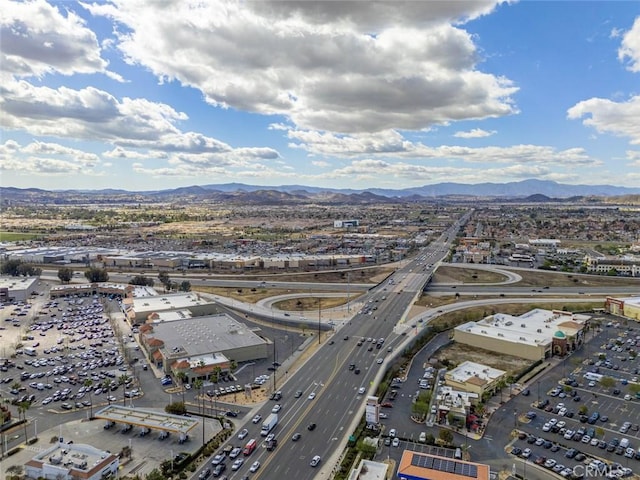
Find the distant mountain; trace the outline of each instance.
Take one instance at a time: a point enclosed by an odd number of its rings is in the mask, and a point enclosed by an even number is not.
[[[76,204],[92,202],[105,204],[187,201],[205,201],[244,204],[301,204],[313,202],[331,204],[362,204],[399,202],[417,202],[436,199],[447,201],[469,201],[481,199],[485,200],[542,202],[575,201],[599,201],[612,201],[613,197],[636,198],[640,193],[640,189],[607,185],[571,185],[533,179],[501,184],[493,183],[470,184],[444,183],[399,189],[387,189],[373,188],[364,190],[323,188],[298,185],[260,186],[237,183],[198,185],[153,191],[128,191],[111,189],[97,190],[67,190],[51,191],[34,188],[22,189],[10,187],[0,187],[0,205],[23,204]]]

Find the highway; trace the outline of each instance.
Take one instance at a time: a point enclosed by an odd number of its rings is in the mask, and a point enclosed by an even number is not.
[[[269,452],[264,448],[258,448],[246,460],[243,466],[235,472],[228,469],[225,473],[232,479],[239,479],[247,474],[256,479],[293,478],[297,480],[330,478],[338,455],[345,447],[349,436],[362,417],[366,394],[358,395],[358,389],[363,386],[367,391],[380,379],[386,368],[386,363],[377,363],[377,359],[396,354],[402,342],[407,341],[406,329],[395,329],[397,322],[403,322],[408,311],[436,266],[448,254],[451,241],[468,216],[465,216],[449,228],[439,240],[426,247],[413,261],[407,262],[384,282],[373,288],[358,300],[365,302],[365,307],[343,326],[330,343],[326,341],[281,388],[283,395],[279,423],[274,432],[279,443],[275,451]],[[250,437],[260,441],[260,422],[256,424],[249,422],[245,426],[249,431],[248,437],[240,441],[236,436],[229,443],[237,446],[244,445]],[[385,338],[383,348],[368,350],[369,342],[357,346],[358,338]],[[255,412],[266,418],[276,402],[271,401],[258,408]],[[256,460],[262,464],[255,474],[248,473],[249,466]],[[323,459],[318,467],[312,467],[308,464],[315,454]],[[295,442],[291,440],[294,433],[301,433],[301,438]],[[313,422],[317,426],[312,431],[307,428]],[[294,398],[297,390],[303,391],[300,397]],[[349,363],[355,363],[355,369],[349,370]],[[425,271],[421,265],[432,265]],[[315,393],[314,399],[309,399],[310,393]]]

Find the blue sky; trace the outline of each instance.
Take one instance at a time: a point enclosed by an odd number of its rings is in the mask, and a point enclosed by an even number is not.
[[[268,186],[297,184],[333,188],[401,188],[453,181],[462,183],[509,182],[533,178],[571,184],[607,184],[636,187],[640,184],[640,1],[541,2],[447,1],[374,2],[127,0],[102,2],[0,1],[0,185],[24,188],[151,190],[201,184],[237,182]]]

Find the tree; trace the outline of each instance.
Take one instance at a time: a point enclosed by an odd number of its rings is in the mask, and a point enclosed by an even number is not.
[[[180,283],[179,290],[185,292],[190,292],[191,290],[191,286],[190,282],[185,280]]]
[[[107,270],[103,268],[95,267],[90,267],[84,274],[87,279],[90,283],[95,283],[106,282],[109,280],[109,276]]]
[[[143,275],[136,275],[136,276],[132,278],[129,282],[129,284],[133,285],[146,286],[153,287],[155,282],[152,278],[147,277]]]
[[[602,388],[608,389],[613,388],[616,384],[616,380],[613,378],[608,376],[604,376],[600,381]]]
[[[23,426],[24,424],[25,443],[27,443],[28,445],[27,428],[26,413],[29,409],[31,405],[31,403],[26,401],[24,402],[20,402],[18,405],[18,410],[19,416],[22,415],[24,422]]]
[[[439,438],[444,444],[449,445],[453,440],[453,434],[450,430],[446,429],[442,428],[444,429],[440,429],[439,434]]]
[[[160,271],[158,274],[158,279],[164,286],[166,289],[167,287],[171,281],[169,277],[169,274],[165,271]]]
[[[73,271],[71,268],[67,267],[63,267],[58,270],[58,271],[57,275],[61,282],[64,283],[69,283],[71,280],[73,276]]]
[[[165,473],[162,472],[156,468],[157,469],[153,469],[150,473],[145,476],[145,480],[164,480],[167,478]]]
[[[128,375],[124,374],[119,377],[118,378],[118,382],[123,388],[123,405],[126,405],[126,397],[125,393],[126,389],[126,384],[129,382],[130,378]]]
[[[579,415],[586,415],[586,414],[588,411],[588,407],[585,405],[581,405],[578,410]]]
[[[202,389],[204,385],[204,382],[200,379],[196,379],[193,383],[193,387],[198,393],[197,399],[198,401],[198,408],[200,411],[200,404],[199,400],[202,396]],[[202,409],[204,414],[204,399],[203,401],[203,405]]]
[[[180,381],[181,385],[182,401],[184,404],[184,399],[185,389],[184,384],[188,377],[187,376],[185,372],[181,371],[176,374],[176,378]]]
[[[3,263],[0,269],[0,273],[5,275],[16,276],[20,275],[19,268],[23,263],[19,260],[8,260]]]
[[[87,388],[89,393],[90,409],[90,418],[92,418],[93,417],[92,412],[92,396],[93,390],[92,388],[93,384],[93,380],[89,378],[88,378],[82,383],[86,390]]]
[[[169,404],[165,407],[165,411],[168,413],[179,415],[184,415],[186,412],[186,408],[184,402],[174,402],[170,404]]]

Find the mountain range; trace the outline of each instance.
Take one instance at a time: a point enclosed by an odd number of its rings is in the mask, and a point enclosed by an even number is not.
[[[512,200],[539,202],[574,200],[578,197],[607,197],[631,195],[640,195],[640,188],[635,188],[606,185],[571,185],[533,179],[507,183],[485,183],[475,184],[443,183],[398,189],[373,188],[364,190],[324,188],[300,185],[260,186],[237,183],[198,185],[153,191],[129,191],[113,189],[93,190],[45,190],[32,188],[24,189],[9,187],[0,187],[0,203],[4,206],[11,204],[76,204],[85,202],[98,203],[129,203],[166,202],[180,199],[190,201],[214,201],[234,203],[265,204],[318,202],[336,204],[340,203],[363,204],[392,202],[423,201],[431,199],[456,200],[480,199],[505,201]]]

